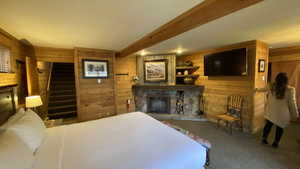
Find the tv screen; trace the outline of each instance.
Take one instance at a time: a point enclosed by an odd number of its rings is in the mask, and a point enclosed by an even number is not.
[[[207,76],[246,76],[247,74],[247,49],[245,48],[241,48],[243,49],[238,49],[207,55],[204,56],[204,75]]]

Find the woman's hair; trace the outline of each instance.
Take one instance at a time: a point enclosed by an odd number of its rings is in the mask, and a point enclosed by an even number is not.
[[[286,73],[278,73],[278,75],[276,77],[275,81],[272,86],[272,93],[275,93],[277,99],[283,99],[285,97],[285,93],[288,83],[288,78]]]

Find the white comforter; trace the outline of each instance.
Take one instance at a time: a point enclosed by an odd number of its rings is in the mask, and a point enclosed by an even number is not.
[[[193,140],[143,113],[136,112],[99,120],[53,128],[48,129],[46,138],[37,153],[33,169],[202,169],[204,165],[206,157],[205,148]]]

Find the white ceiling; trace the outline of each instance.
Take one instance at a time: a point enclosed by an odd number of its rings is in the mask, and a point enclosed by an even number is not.
[[[116,50],[120,50],[126,47],[146,34],[152,31],[168,21],[203,1],[204,0],[0,0],[0,27],[18,38],[25,38],[35,45],[55,47],[64,47],[71,48],[75,46]]]
[[[20,0],[0,0],[0,27],[7,31],[18,38],[25,38],[35,45],[44,46],[70,48],[77,46],[83,47],[109,49],[114,50],[121,50],[163,24],[203,1],[204,0],[84,0],[25,0],[21,2]],[[165,53],[172,52],[179,48],[186,52],[194,52],[203,49],[214,47],[250,40],[258,39],[267,42],[270,46],[277,47],[296,45],[300,45],[300,0],[266,0],[257,5],[247,8],[202,26],[156,45],[146,50],[153,53]]]
[[[245,9],[239,11],[214,21],[204,25],[154,46],[146,50],[148,53],[175,52],[178,48],[187,53],[195,52],[203,49],[207,49],[240,42],[257,39],[268,43],[271,48],[285,47],[287,46],[300,45],[300,0],[265,0],[265,1]]]

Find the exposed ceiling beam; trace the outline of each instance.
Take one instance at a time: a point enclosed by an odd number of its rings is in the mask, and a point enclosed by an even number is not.
[[[176,36],[199,26],[227,15],[260,2],[264,0],[206,0],[201,3],[162,26],[155,30],[151,33],[127,47],[120,52],[120,56],[127,56],[134,53],[146,48],[150,47],[158,43]]]

